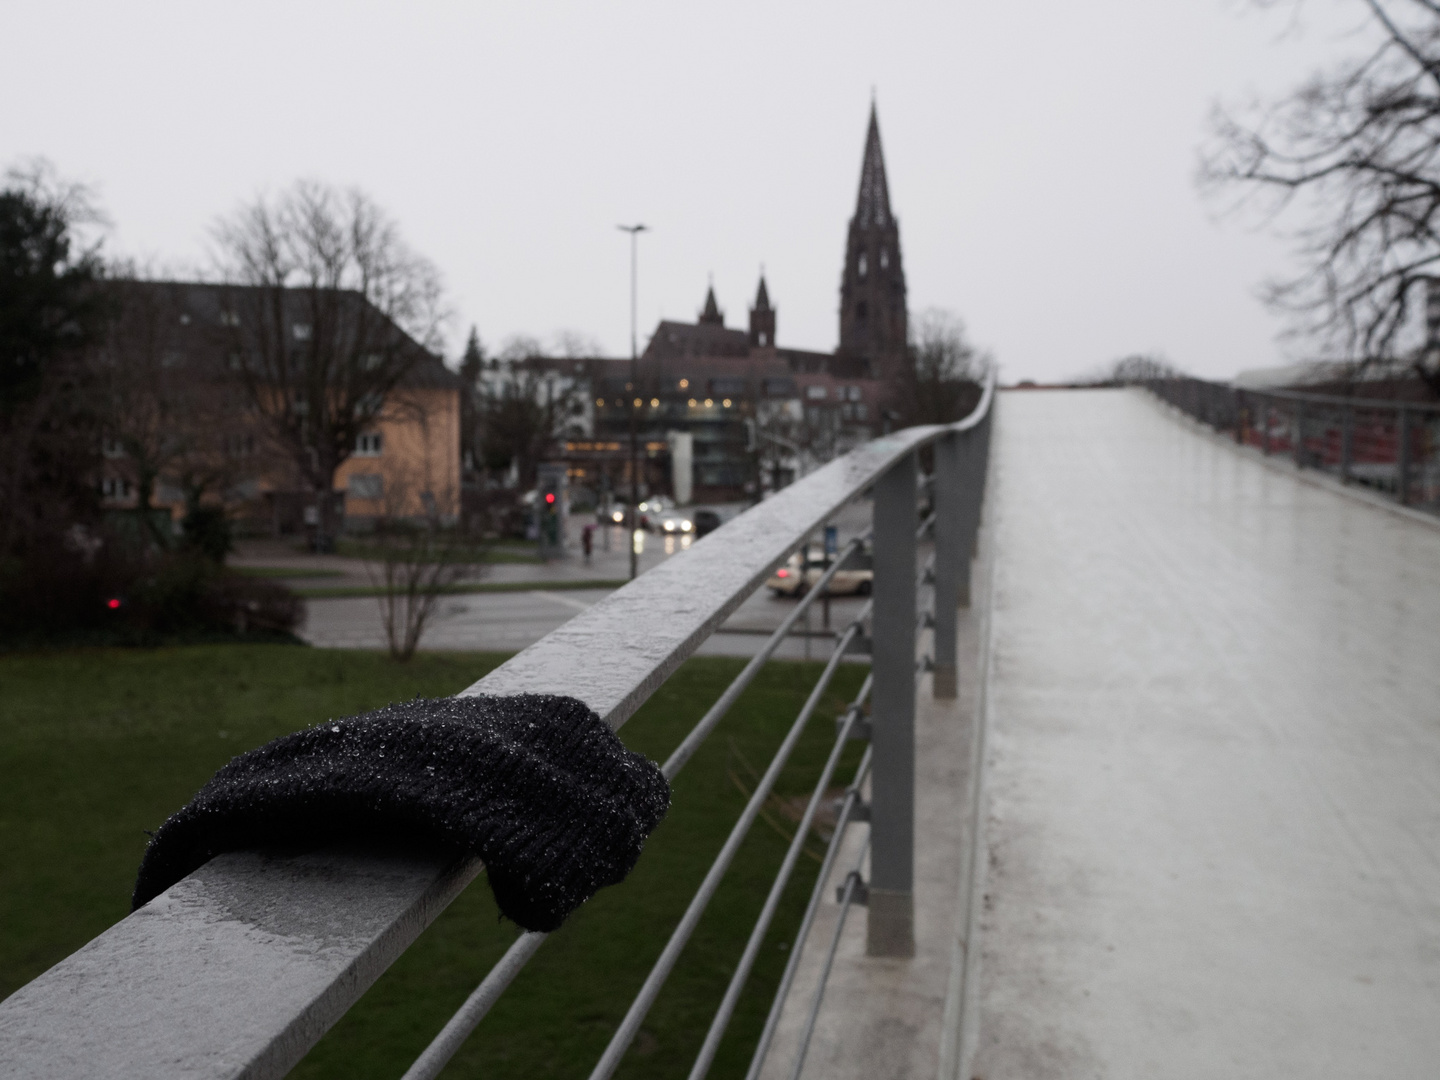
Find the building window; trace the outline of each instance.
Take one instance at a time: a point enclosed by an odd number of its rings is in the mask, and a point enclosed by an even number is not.
[[[123,444],[116,438],[107,436],[102,439],[102,453],[104,457],[112,459],[125,457],[126,453]]]
[[[854,408],[856,421],[865,422],[867,418],[867,406],[863,403],[859,403]]]
[[[237,327],[241,324],[237,312],[222,310],[219,317],[220,325],[230,327]]]
[[[859,256],[857,268],[859,278],[863,280],[867,275],[867,271],[868,267],[866,254],[862,252]]]
[[[888,250],[882,247],[879,254],[880,269],[884,270],[888,268]]]
[[[296,323],[292,325],[292,332],[293,336],[296,341],[309,341],[312,336],[312,328],[310,324]]]
[[[858,321],[866,321],[868,314],[868,309],[865,301],[859,301],[856,306],[856,317]]]
[[[356,456],[367,457],[375,457],[380,456],[383,446],[382,434],[375,432],[365,432],[357,436],[355,451]]]
[[[812,400],[824,400],[827,396],[827,391],[825,387],[820,385],[811,385],[806,388],[806,398]]]
[[[861,400],[862,394],[861,388],[857,386],[852,386],[847,388],[848,400],[853,402],[857,402]]]
[[[111,499],[124,499],[130,494],[130,486],[124,478],[114,477],[104,477],[101,483],[101,490],[103,497]]]
[[[758,343],[762,348],[768,344],[768,336],[766,332],[760,331],[758,334]]]
[[[368,371],[378,369],[382,364],[384,359],[382,355],[377,353],[370,353],[363,355],[360,359],[361,368]]]
[[[384,489],[383,476],[379,474],[353,474],[348,478],[347,487],[347,493],[351,498],[367,500],[377,500],[382,498]]]

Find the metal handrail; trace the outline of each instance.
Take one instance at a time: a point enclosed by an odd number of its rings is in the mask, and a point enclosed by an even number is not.
[[[535,953],[548,935],[531,931],[517,940],[406,1072],[401,1080],[430,1080],[437,1075],[487,1013],[514,976]],[[787,637],[796,623],[838,572],[844,559],[838,557],[794,608],[669,756],[661,769],[667,780],[672,780]],[[845,556],[860,546],[865,538],[861,537],[850,542],[844,550]]]
[[[1344,484],[1357,484],[1401,504],[1440,513],[1440,403],[1308,393],[1303,391],[1247,389],[1188,377],[1173,377],[1140,384],[1161,400],[1220,432],[1229,433],[1237,444],[1252,446],[1264,456],[1289,456],[1297,468],[1332,473]]]
[[[0,1003],[0,1058],[21,1074],[226,1077],[285,1074],[481,870],[478,860],[384,855],[350,848],[298,853],[239,852],[220,856]],[[914,580],[914,530],[897,530],[899,477],[914,505],[917,450],[933,444],[941,481],[929,485],[937,506],[935,545],[969,549],[978,517],[978,494],[995,386],[992,372],[974,412],[956,424],[909,428],[872,441],[817,470],[607,597],[467,688],[464,695],[548,693],[576,696],[617,729],[767,577],[845,504],[874,488],[877,509],[876,582]],[[900,751],[913,728],[913,655],[902,656],[901,641],[914,642],[914,626],[871,635],[875,648],[874,873],[906,882],[908,824],[888,816],[914,797]],[[483,981],[432,1047],[447,1058],[543,941],[543,935],[525,934]],[[710,710],[672,759],[677,770],[738,694],[738,688]],[[910,624],[914,597],[901,604],[877,586],[874,620],[878,626],[902,611]],[[935,656],[954,651],[953,614],[936,605]],[[954,588],[957,571],[946,564],[935,572]],[[976,441],[962,461],[954,448],[974,434]],[[859,631],[852,627],[842,639],[846,647]]]

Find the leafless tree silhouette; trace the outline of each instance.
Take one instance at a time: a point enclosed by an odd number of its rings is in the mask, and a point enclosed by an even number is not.
[[[1269,303],[1292,316],[1295,331],[1333,353],[1362,365],[1406,355],[1435,393],[1440,394],[1440,370],[1419,352],[1417,311],[1430,278],[1440,273],[1440,4],[1433,0],[1353,0],[1364,17],[1369,50],[1311,78],[1282,101],[1236,113],[1217,106],[1212,117],[1212,137],[1201,159],[1200,182],[1213,195],[1238,190],[1241,198],[1227,209],[1258,206],[1272,223],[1288,210],[1304,222],[1293,230],[1304,269],[1297,277],[1269,284],[1265,292]]]
[[[423,349],[437,349],[444,313],[439,275],[431,263],[407,249],[391,219],[363,193],[301,181],[276,198],[259,198],[220,221],[214,232],[221,275],[231,285],[226,316],[234,343],[233,366],[254,410],[267,421],[273,439],[287,451],[298,473],[315,493],[320,513],[319,544],[334,537],[332,488],[336,470],[353,452],[357,436],[375,420],[391,391],[421,358]]]

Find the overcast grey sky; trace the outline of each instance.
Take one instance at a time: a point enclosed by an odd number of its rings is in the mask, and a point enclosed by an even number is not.
[[[694,319],[710,274],[730,325],[742,325],[763,263],[783,345],[833,349],[846,222],[853,207],[870,96],[875,87],[894,209],[899,218],[912,313],[933,304],[957,311],[1010,377],[1061,378],[1137,350],[1160,350],[1188,370],[1217,377],[1281,360],[1277,321],[1254,299],[1257,283],[1288,266],[1284,242],[1215,216],[1192,185],[1197,149],[1211,101],[1284,90],[1325,59],[1351,50],[1336,29],[1359,17],[1353,0],[1313,0],[1304,33],[1286,33],[1288,12],[1257,13],[1235,0],[1093,0],[1089,3],[504,3],[135,3],[9,0],[0,19],[7,57],[0,69],[0,164],[43,155],[66,177],[92,183],[113,222],[109,250],[179,267],[204,264],[208,226],[240,201],[303,176],[362,187],[396,217],[407,240],[441,267],[454,311],[452,353],[472,322],[492,347],[511,334],[580,330],[616,354],[628,351],[628,246],[616,223],[642,221],[639,316],[642,344],[658,317]]]

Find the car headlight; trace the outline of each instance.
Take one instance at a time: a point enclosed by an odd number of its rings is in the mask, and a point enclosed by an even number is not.
[[[691,531],[693,527],[693,523],[688,519],[686,520],[682,520],[680,524],[681,530],[687,532]]]
[[[612,520],[616,523],[622,523],[624,519],[624,515],[622,511],[614,511],[612,514]]]
[[[676,526],[674,520],[667,520],[663,523],[664,531],[669,532],[675,531]]]

